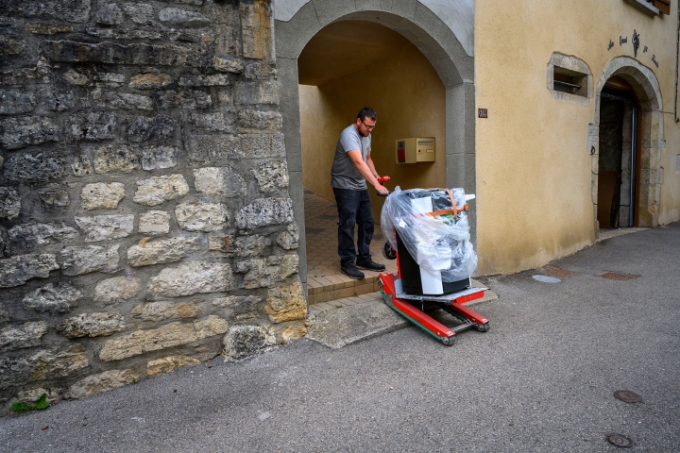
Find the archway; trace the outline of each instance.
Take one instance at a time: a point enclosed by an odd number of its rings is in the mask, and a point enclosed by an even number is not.
[[[591,155],[591,181],[595,236],[599,237],[598,207],[600,171],[600,123],[603,98],[612,96],[603,91],[608,82],[619,80],[630,86],[641,110],[639,133],[639,162],[637,189],[637,201],[636,225],[654,227],[658,225],[659,198],[663,175],[660,166],[660,155],[663,144],[663,128],[662,101],[657,79],[653,72],[632,58],[626,57],[617,57],[608,64],[599,80],[596,90],[596,106],[593,121],[589,126],[588,151]]]
[[[276,54],[279,81],[281,88],[281,108],[283,115],[286,152],[290,183],[289,192],[292,199],[295,216],[300,233],[300,276],[304,285],[307,281],[306,250],[304,219],[304,197],[302,171],[302,155],[298,79],[298,58],[306,45],[321,29],[332,22],[350,20],[359,20],[375,22],[394,30],[412,42],[434,67],[446,90],[446,186],[451,187],[464,187],[470,194],[475,192],[475,179],[474,58],[469,55],[449,26],[417,0],[408,0],[398,7],[384,6],[386,2],[372,3],[371,9],[358,11],[354,0],[335,0],[332,5],[313,0],[301,6],[287,22],[275,20]],[[473,238],[475,231],[475,214],[473,206],[470,215]]]

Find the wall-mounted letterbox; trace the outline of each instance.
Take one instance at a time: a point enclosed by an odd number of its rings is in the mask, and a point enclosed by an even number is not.
[[[396,140],[396,159],[397,163],[435,162],[435,140],[434,136],[429,138],[409,138]]]

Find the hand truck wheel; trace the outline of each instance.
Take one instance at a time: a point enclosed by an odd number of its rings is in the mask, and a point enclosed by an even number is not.
[[[490,325],[488,322],[485,324],[478,324],[476,325],[476,329],[480,332],[486,332],[490,329]]]
[[[389,242],[386,241],[383,245],[382,250],[383,257],[390,260],[392,260],[396,259],[396,253],[389,243]]]
[[[440,337],[440,340],[443,345],[448,346],[453,346],[453,345],[455,342],[455,337],[453,336],[449,337]]]

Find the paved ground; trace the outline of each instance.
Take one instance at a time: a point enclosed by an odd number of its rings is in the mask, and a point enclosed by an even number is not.
[[[43,412],[0,420],[0,449],[4,452],[271,452],[618,452],[604,437],[614,431],[632,438],[637,452],[680,452],[680,224],[606,240],[571,257],[552,263],[557,268],[575,273],[556,284],[537,283],[529,272],[487,281],[500,299],[474,307],[492,321],[490,333],[464,332],[453,347],[445,347],[411,327],[334,351],[306,339],[255,359],[233,364],[219,360],[80,401],[64,402]],[[643,402],[629,405],[614,398],[613,392],[624,388],[641,394]],[[611,280],[597,276],[609,272],[640,276],[630,280]]]

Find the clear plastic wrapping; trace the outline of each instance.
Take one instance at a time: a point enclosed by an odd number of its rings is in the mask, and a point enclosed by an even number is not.
[[[477,266],[477,256],[470,241],[469,224],[466,211],[461,211],[466,204],[464,190],[459,188],[447,190],[443,189],[412,189],[402,191],[398,186],[386,199],[381,212],[381,228],[390,245],[394,250],[398,250],[396,234],[419,266],[429,271],[440,271],[443,282],[452,282],[468,278],[473,274]],[[457,216],[450,212],[453,208],[451,195],[456,202]]]

